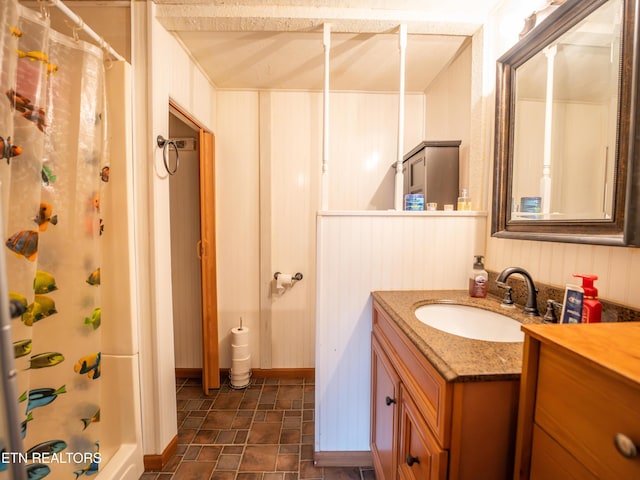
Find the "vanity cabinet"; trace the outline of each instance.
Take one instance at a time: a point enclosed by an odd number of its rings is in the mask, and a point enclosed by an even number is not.
[[[401,385],[400,426],[400,446],[398,472],[400,480],[445,479],[447,471],[447,451],[442,449],[428,427],[422,416],[411,395]]]
[[[377,462],[376,470],[380,472],[379,478],[393,478],[393,474],[396,470],[397,444],[393,439],[397,436],[399,385],[399,379],[394,369],[377,340],[373,336],[372,341],[372,387],[371,422],[375,427],[372,432],[371,445],[373,455]]]
[[[463,381],[447,380],[419,349],[377,301],[373,301],[372,333],[371,449],[377,480],[437,480],[451,479],[496,480],[512,478],[519,380],[492,378],[488,381],[478,378]]]
[[[520,399],[516,453],[515,479],[530,479],[571,478],[578,479],[640,479],[640,410],[640,363],[638,359],[638,346],[640,342],[640,324],[633,322],[605,324],[541,325],[525,327],[524,361]],[[619,451],[616,446],[616,437],[624,436],[631,446],[635,445],[636,453]]]

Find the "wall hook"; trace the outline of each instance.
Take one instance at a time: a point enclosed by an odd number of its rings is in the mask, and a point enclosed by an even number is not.
[[[158,147],[163,149],[163,157],[164,165],[166,170],[169,175],[174,175],[177,171],[179,164],[179,154],[177,145],[175,141],[171,139],[165,139],[162,135],[158,135],[156,140]],[[169,152],[169,147],[172,146],[175,152],[176,161],[175,162],[175,166],[172,170],[169,166],[169,158],[168,160]]]

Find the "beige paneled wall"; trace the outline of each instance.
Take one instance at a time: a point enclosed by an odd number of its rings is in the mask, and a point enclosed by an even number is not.
[[[270,252],[271,268],[261,274],[270,279],[275,271],[293,274],[299,272],[303,274],[303,279],[281,295],[272,295],[271,300],[271,367],[276,368],[299,367],[314,368],[315,336],[315,214],[317,207],[317,189],[322,140],[321,132],[319,128],[322,117],[322,95],[302,92],[275,92],[263,94],[270,97],[270,123],[267,130],[271,133],[270,178],[271,211],[262,218],[271,224]]]
[[[330,95],[330,134],[329,173],[330,177],[329,210],[385,210],[394,208],[394,181],[395,169],[390,167],[397,159],[398,94],[354,93],[338,92]],[[404,152],[408,152],[424,139],[424,95],[406,95],[405,106],[405,117]]]
[[[282,91],[278,92],[227,91],[218,90],[217,95],[216,167],[219,328],[221,368],[230,366],[229,329],[237,325],[240,315],[251,330],[252,367],[297,368],[313,367],[315,363],[316,250],[315,215],[319,205],[318,197],[322,150],[322,94],[315,92]],[[393,164],[396,159],[398,95],[336,92],[331,94],[330,169],[330,205],[333,210],[385,210],[393,207]],[[405,152],[424,139],[424,95],[407,95],[405,115]],[[275,271],[304,274],[304,280],[280,297],[260,297],[269,288]],[[261,238],[261,231],[269,238]]]
[[[640,309],[640,284],[637,280],[637,274],[640,270],[640,249],[548,242],[526,241],[488,238],[486,267],[498,271],[506,267],[516,265],[527,269],[535,280],[563,287],[566,283],[579,284],[579,280],[572,277],[572,273],[592,273],[598,275],[599,280],[595,282],[600,297]]]
[[[426,92],[426,140],[461,140],[459,164],[459,181],[460,189],[468,188],[475,208],[487,208],[481,204],[482,176],[470,175],[471,100],[472,49],[470,44],[461,51],[454,61],[436,79],[429,87]]]
[[[238,325],[240,317],[251,332],[250,340],[253,366],[258,366],[259,353],[259,254],[260,250],[259,239],[259,167],[258,114],[259,100],[257,92],[227,92],[218,92],[217,98],[216,165],[216,211],[219,339],[220,345],[220,367],[230,367],[230,329]]]

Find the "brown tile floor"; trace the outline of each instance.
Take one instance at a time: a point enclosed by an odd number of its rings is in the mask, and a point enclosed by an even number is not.
[[[313,465],[315,384],[312,380],[296,379],[259,379],[253,378],[249,387],[239,390],[230,388],[228,382],[209,396],[203,395],[199,380],[177,379],[178,448],[176,454],[161,472],[145,472],[139,480],[370,480],[376,480],[372,468],[321,468]]]

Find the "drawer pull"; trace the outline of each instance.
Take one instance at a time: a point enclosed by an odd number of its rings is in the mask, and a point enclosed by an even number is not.
[[[385,402],[387,406],[389,406],[396,403],[396,401],[395,399],[388,396],[385,398]]]
[[[627,436],[618,432],[614,437],[614,443],[616,448],[620,454],[626,458],[631,459],[638,457],[638,448],[631,439]]]
[[[418,457],[414,457],[409,453],[406,458],[406,462],[409,466],[410,467],[414,465],[415,463],[419,464],[420,462]]]

